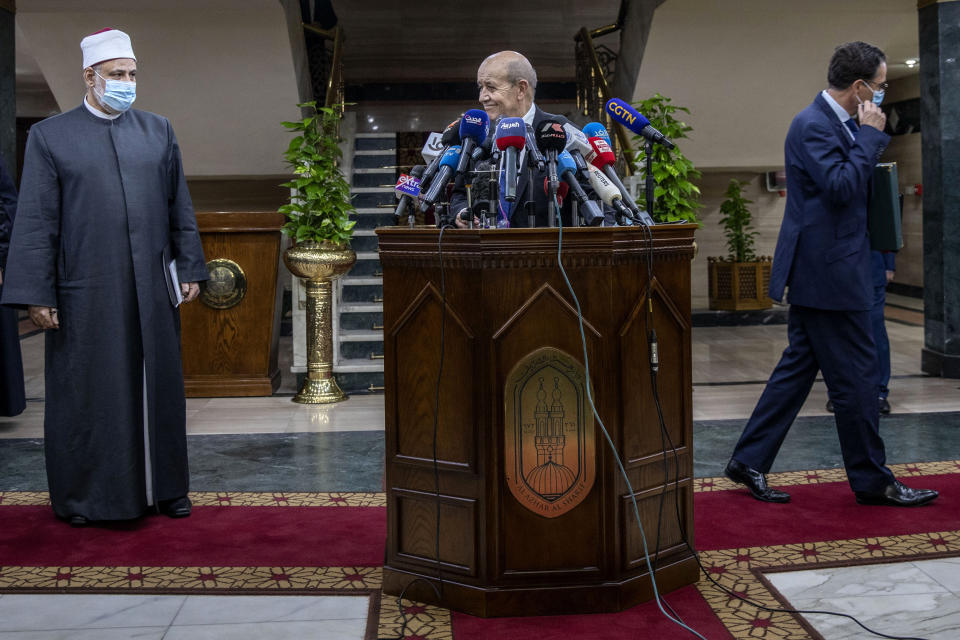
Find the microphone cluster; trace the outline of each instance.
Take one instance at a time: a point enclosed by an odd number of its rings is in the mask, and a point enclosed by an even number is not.
[[[452,179],[467,179],[476,163],[490,159],[497,164],[503,200],[516,203],[521,158],[526,157],[526,165],[547,174],[543,184],[548,198],[556,197],[559,204],[568,193],[576,199],[584,221],[589,226],[601,224],[604,218],[602,208],[588,196],[580,182],[583,177],[601,201],[614,209],[619,223],[653,225],[652,218],[636,204],[615,170],[615,156],[608,131],[601,123],[593,122],[579,129],[569,122],[543,121],[535,129],[517,117],[500,118],[493,124],[484,110],[472,109],[447,126],[440,138],[442,151],[425,166],[419,165],[397,182],[396,191],[400,201],[396,212],[399,217],[411,202],[419,201],[420,210],[425,212],[436,203]],[[672,150],[674,144],[650,124],[649,120],[624,101],[615,98],[606,102],[606,112],[615,121],[654,144],[661,144]]]

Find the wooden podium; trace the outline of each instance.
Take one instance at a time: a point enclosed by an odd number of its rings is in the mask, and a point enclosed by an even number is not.
[[[211,280],[206,283],[199,299],[181,307],[181,335],[185,393],[189,397],[270,396],[280,385],[278,354],[280,308],[278,274],[281,234],[280,229],[285,220],[284,215],[274,212],[198,212],[196,216]]]
[[[483,617],[619,611],[654,597],[626,483],[587,403],[587,385],[576,309],[557,265],[558,229],[446,230],[442,236],[443,280],[441,284],[437,229],[382,228],[377,231],[384,274],[386,487],[388,522],[383,592],[415,599]],[[596,408],[620,454],[634,490],[651,556],[655,548],[666,451],[670,481],[663,507],[659,554],[653,561],[661,594],[698,580],[698,564],[683,543],[674,505],[675,452],[679,461],[679,503],[684,532],[693,546],[690,272],[695,224],[654,227],[652,242],[637,228],[580,228],[563,230],[563,262],[582,307],[591,388]],[[675,451],[661,434],[649,374],[647,257],[653,254],[652,304],[661,364],[657,380],[666,426]],[[446,292],[443,363],[434,455],[434,406],[441,352],[442,290]],[[439,498],[436,493],[434,456],[439,481]]]

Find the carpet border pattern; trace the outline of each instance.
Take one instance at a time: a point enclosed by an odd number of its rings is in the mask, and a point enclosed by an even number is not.
[[[0,566],[0,592],[119,593],[266,594],[296,593],[357,595],[370,594],[377,623],[369,624],[367,638],[397,638],[405,620],[406,636],[426,640],[453,640],[452,613],[447,609],[404,600],[402,608],[396,597],[381,594],[382,569],[378,567],[102,567]],[[935,558],[960,555],[960,530],[909,535],[703,551],[700,557],[714,579],[732,590],[769,607],[782,607],[786,604],[764,575],[770,572]],[[715,588],[703,574],[696,588],[734,638],[770,640],[823,639],[799,614],[761,612]],[[385,493],[258,492],[192,492],[190,496],[196,506],[321,507],[386,507]],[[767,474],[769,484],[782,486],[839,482],[847,480],[842,469]],[[960,461],[889,465],[898,478],[960,473]],[[41,506],[50,504],[46,492],[0,492],[0,506]],[[696,492],[726,491],[740,486],[724,478],[696,478],[693,485]]]

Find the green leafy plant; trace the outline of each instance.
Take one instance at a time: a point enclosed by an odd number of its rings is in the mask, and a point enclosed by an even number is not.
[[[699,222],[696,211],[702,206],[699,201],[700,191],[693,181],[700,178],[701,174],[679,149],[669,150],[661,145],[653,145],[652,170],[656,185],[654,193],[655,199],[653,218],[658,222],[685,220],[689,222]],[[671,99],[658,93],[633,105],[649,120],[651,124],[670,140],[677,141],[686,137],[693,128],[673,115],[678,112],[689,113],[689,109],[671,104]],[[646,161],[645,139],[639,136],[633,136],[634,146],[639,149],[635,157],[636,166],[642,172]]]
[[[283,126],[297,134],[291,141],[284,157],[293,169],[294,179],[280,186],[292,188],[290,203],[277,209],[288,218],[281,231],[298,242],[330,243],[342,246],[349,244],[355,222],[348,219],[354,208],[350,200],[349,185],[338,167],[338,161],[341,155],[337,133],[340,113],[336,108],[318,107],[315,101],[297,105],[311,114],[297,121],[282,122]]]
[[[725,193],[725,199],[720,208],[721,217],[720,222],[724,228],[729,253],[728,260],[735,262],[753,262],[757,260],[754,248],[754,239],[758,234],[751,230],[751,214],[747,206],[753,202],[745,198],[742,193],[742,189],[747,183],[732,178]]]

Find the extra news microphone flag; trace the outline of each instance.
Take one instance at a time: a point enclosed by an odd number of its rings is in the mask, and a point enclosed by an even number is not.
[[[642,136],[653,143],[662,145],[670,149],[676,148],[674,144],[650,124],[649,120],[624,101],[614,97],[606,103],[606,111],[615,121],[619,122],[635,133]]]

